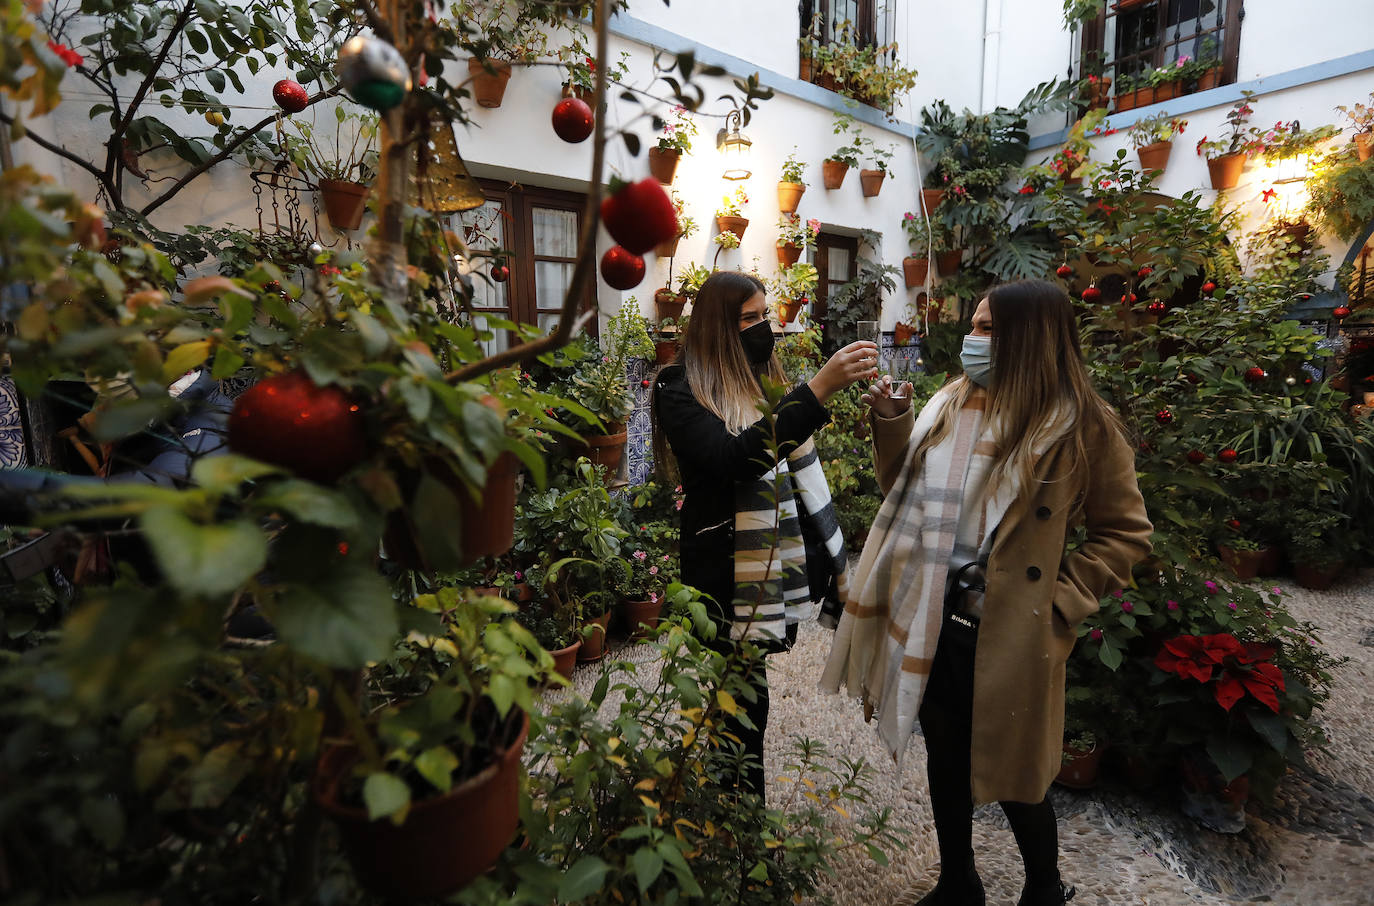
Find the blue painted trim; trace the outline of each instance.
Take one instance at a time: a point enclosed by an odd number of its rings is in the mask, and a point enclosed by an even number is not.
[[[1234,83],[1134,109],[1108,117],[1103,124],[1104,128],[1127,129],[1139,119],[1168,110],[1171,114],[1180,115],[1234,103],[1242,98],[1242,91],[1249,90],[1262,95],[1324,81],[1374,68],[1374,50],[1369,50],[1240,83]],[[1067,128],[1033,137],[1030,142],[1030,150],[1037,150],[1062,144],[1067,136]]]
[[[738,77],[757,72],[761,84],[775,91],[835,112],[848,114],[857,120],[910,139],[916,134],[916,126],[910,122],[889,120],[883,112],[808,82],[763,68],[747,60],[692,41],[679,34],[628,15],[618,14],[611,19],[610,32],[622,38],[652,47],[675,53],[682,51],[684,42],[692,47],[698,63],[720,67]]]

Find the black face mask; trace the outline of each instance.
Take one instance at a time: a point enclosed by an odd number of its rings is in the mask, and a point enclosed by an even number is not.
[[[773,353],[775,341],[771,325],[768,321],[764,320],[745,329],[740,332],[740,340],[750,365],[758,366],[766,364]]]

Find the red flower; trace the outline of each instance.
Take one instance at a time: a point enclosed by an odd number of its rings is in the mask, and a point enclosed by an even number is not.
[[[1285,689],[1281,671],[1268,661],[1275,653],[1275,646],[1256,643],[1242,643],[1229,633],[1204,636],[1183,635],[1165,642],[1154,662],[1159,669],[1204,684],[1216,679],[1213,691],[1216,702],[1228,712],[1247,692],[1275,713],[1279,711],[1278,692]]]
[[[1275,199],[1277,193],[1275,189],[1271,188],[1262,191],[1261,195],[1262,201],[1267,203]]]
[[[48,47],[69,67],[80,66],[84,61],[83,56],[65,45],[49,40]]]
[[[1268,663],[1261,663],[1238,669],[1228,669],[1218,680],[1214,694],[1219,705],[1228,711],[1248,692],[1274,713],[1279,713],[1278,692],[1286,688],[1279,667]]]
[[[1024,185],[1017,193],[1023,195],[1032,194],[1035,192],[1035,188],[1031,185]]]

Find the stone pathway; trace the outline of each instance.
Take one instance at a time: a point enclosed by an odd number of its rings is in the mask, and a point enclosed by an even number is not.
[[[1330,654],[1351,659],[1336,671],[1332,696],[1320,718],[1331,745],[1288,774],[1272,807],[1251,803],[1246,830],[1234,836],[1210,832],[1182,815],[1173,801],[1145,798],[1109,781],[1091,791],[1051,790],[1060,820],[1062,873],[1078,890],[1074,906],[1161,906],[1263,902],[1289,906],[1374,906],[1374,638],[1374,570],[1362,570],[1326,592],[1309,591],[1280,579],[1295,617],[1315,623]],[[782,746],[791,734],[825,740],[833,751],[866,758],[877,770],[874,786],[900,826],[910,832],[907,848],[888,854],[892,864],[882,869],[863,857],[840,865],[824,888],[839,906],[902,906],[913,903],[934,885],[939,866],[925,789],[924,756],[919,744],[911,747],[899,772],[853,703],[820,693],[815,686],[830,645],[830,633],[807,623],[793,651],[770,658],[771,707],[766,766],[771,777],[781,771]],[[990,904],[1014,904],[1020,892],[1022,872],[1015,844],[999,807],[991,806],[975,814],[975,849]],[[588,692],[599,671],[583,668],[576,678],[576,687]],[[651,648],[617,650],[617,656],[647,662]]]

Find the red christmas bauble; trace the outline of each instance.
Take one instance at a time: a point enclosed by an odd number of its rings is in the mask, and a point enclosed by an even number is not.
[[[1242,523],[1238,519],[1232,518],[1227,521],[1227,526],[1235,530],[1240,530]]]
[[[642,255],[660,243],[675,238],[678,233],[677,213],[671,199],[657,179],[650,177],[634,183],[622,184],[612,183],[612,193],[601,204],[602,220],[613,239],[626,250],[635,255]]]
[[[1332,315],[1339,319],[1343,319],[1351,314],[1351,309],[1346,306],[1340,306],[1333,309]]]
[[[627,290],[639,285],[645,274],[645,264],[643,258],[621,246],[614,246],[603,255],[600,266],[602,276],[608,285],[618,290]]]
[[[1064,278],[1070,277],[1074,273],[1073,268],[1065,263],[1056,268],[1056,273],[1059,277]]]
[[[1189,462],[1193,464],[1199,464],[1203,462],[1207,459],[1207,455],[1201,451],[1195,449],[1189,451],[1186,455]]]
[[[1217,455],[1218,460],[1223,463],[1233,463],[1238,457],[1237,451],[1231,448],[1223,448]]]
[[[1150,313],[1157,314],[1161,314],[1167,311],[1168,305],[1162,300],[1154,299],[1147,305],[1147,309]]]
[[[1100,290],[1094,286],[1090,286],[1082,292],[1081,297],[1083,301],[1091,303],[1099,300],[1102,294]]]
[[[1153,268],[1147,264],[1138,269],[1137,276],[1141,278],[1150,276],[1153,272]]]
[[[228,445],[234,451],[259,460],[281,466],[302,477],[321,482],[332,482],[350,470],[367,454],[367,435],[359,404],[344,390],[336,386],[318,386],[301,370],[267,378],[245,391],[235,402],[228,421]]]
[[[552,114],[552,126],[559,138],[568,143],[580,143],[590,136],[594,128],[594,115],[590,106],[579,98],[571,97],[561,100],[554,108]]]
[[[490,274],[492,280],[499,283],[503,283],[507,281],[509,277],[509,267],[504,264],[496,264],[491,267]]]
[[[1247,368],[1244,375],[1246,380],[1253,383],[1261,381],[1267,376],[1265,370],[1258,366],[1252,366]]]
[[[1217,284],[1209,280],[1201,284],[1201,291],[1204,293],[1213,293],[1217,288]]]
[[[290,79],[282,79],[275,83],[272,90],[273,99],[282,109],[289,113],[296,113],[304,110],[308,103],[308,94],[305,88],[297,82]]]
[[[1162,425],[1166,425],[1172,422],[1174,418],[1173,413],[1168,409],[1161,409],[1155,413],[1156,420]]]

